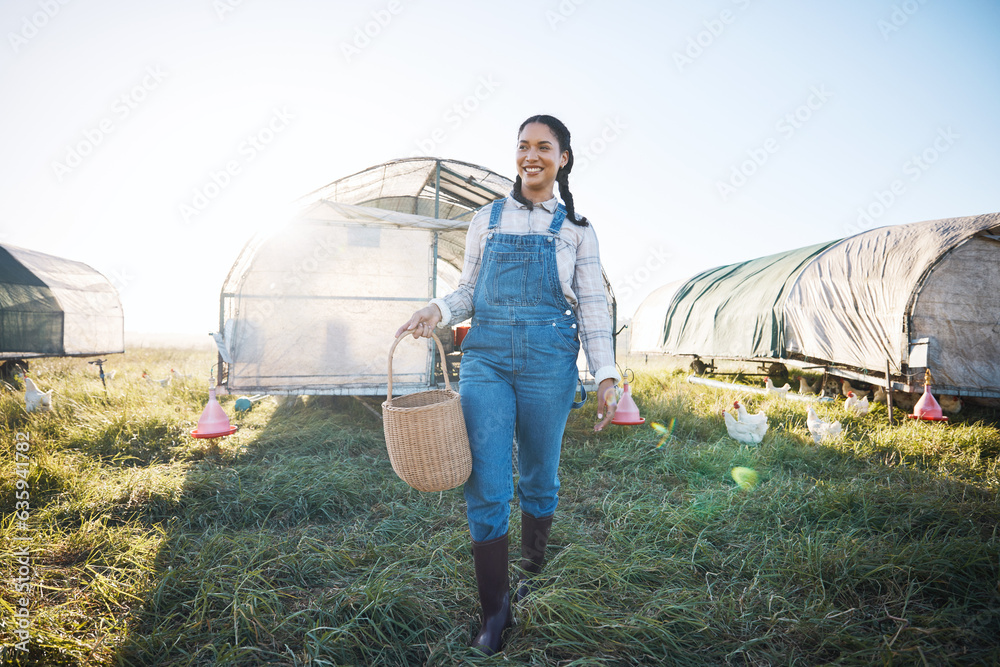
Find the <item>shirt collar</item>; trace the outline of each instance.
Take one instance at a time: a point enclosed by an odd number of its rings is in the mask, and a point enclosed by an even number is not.
[[[557,197],[553,196],[552,198],[546,201],[534,204],[535,206],[540,207],[548,213],[554,213],[556,210],[559,202]],[[527,206],[513,197],[513,189],[510,194],[510,199],[513,203],[515,207],[522,209],[527,210]]]

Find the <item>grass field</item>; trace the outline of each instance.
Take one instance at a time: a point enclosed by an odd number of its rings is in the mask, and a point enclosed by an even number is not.
[[[806,431],[804,404],[687,384],[682,374],[638,370],[633,394],[648,422],[675,423],[672,436],[658,449],[659,434],[649,427],[616,427],[594,435],[594,401],[571,416],[563,451],[561,498],[540,589],[520,608],[504,654],[480,660],[466,647],[477,626],[473,568],[460,490],[428,494],[412,490],[395,476],[388,462],[379,419],[353,398],[323,398],[281,408],[269,399],[239,418],[240,431],[214,448],[188,436],[204,406],[211,353],[145,349],[113,357],[105,367],[118,371],[106,394],[93,367],[80,360],[42,360],[32,364],[32,375],[43,389],[54,388],[54,411],[27,415],[19,391],[0,394],[3,448],[0,456],[2,665],[451,665],[464,663],[538,665],[1000,665],[1000,434],[994,413],[963,411],[948,425],[906,421],[890,427],[882,405],[860,420],[844,415],[842,404],[818,406],[820,417],[837,417],[845,426],[841,439],[816,446]],[[727,436],[719,411],[737,397],[770,415],[771,428],[759,447],[741,446]],[[735,465],[757,470],[760,483],[745,491],[729,475]],[[139,376],[166,377],[171,367],[195,375],[160,388]],[[16,650],[18,614],[28,613],[28,654]],[[28,518],[19,526],[16,493],[28,491]],[[512,522],[512,562],[519,527]],[[26,579],[29,593],[17,592],[19,578]],[[221,398],[232,416],[233,397]]]

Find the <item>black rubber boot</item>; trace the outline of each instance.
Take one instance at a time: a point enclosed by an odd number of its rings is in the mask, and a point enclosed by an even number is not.
[[[518,603],[527,596],[531,589],[529,578],[537,574],[541,571],[553,519],[552,515],[539,519],[522,511],[521,518],[521,555],[520,568],[522,572],[516,593],[516,599]]]
[[[482,628],[471,645],[487,655],[492,655],[501,649],[504,631],[512,625],[512,614],[510,600],[510,585],[508,567],[508,534],[495,539],[483,542],[472,541],[475,570],[478,590],[482,611]]]

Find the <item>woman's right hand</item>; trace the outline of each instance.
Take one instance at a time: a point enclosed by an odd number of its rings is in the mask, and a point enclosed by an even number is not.
[[[406,331],[413,330],[413,338],[423,337],[430,338],[434,329],[441,320],[442,314],[439,308],[436,304],[430,304],[414,313],[406,324],[400,327],[395,334],[397,338]]]

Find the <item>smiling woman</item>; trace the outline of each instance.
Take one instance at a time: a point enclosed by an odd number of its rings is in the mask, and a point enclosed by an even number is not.
[[[510,195],[479,210],[468,229],[462,277],[457,290],[416,312],[395,334],[412,331],[414,337],[430,337],[434,327],[472,318],[472,326],[462,343],[460,394],[472,455],[472,472],[464,488],[483,621],[472,645],[488,655],[499,651],[512,620],[508,558],[509,516],[514,493],[511,441],[517,439],[519,478],[516,485],[521,511],[521,580],[515,597],[519,600],[531,592],[529,577],[540,572],[558,499],[558,471],[563,435],[577,383],[576,361],[582,344],[598,386],[598,432],[612,419],[616,408],[614,388],[618,380],[612,345],[612,330],[595,233],[587,219],[577,214],[567,180],[574,164],[569,131],[562,122],[549,115],[530,116],[520,127],[514,156],[518,174]],[[556,183],[563,203],[555,197]]]

